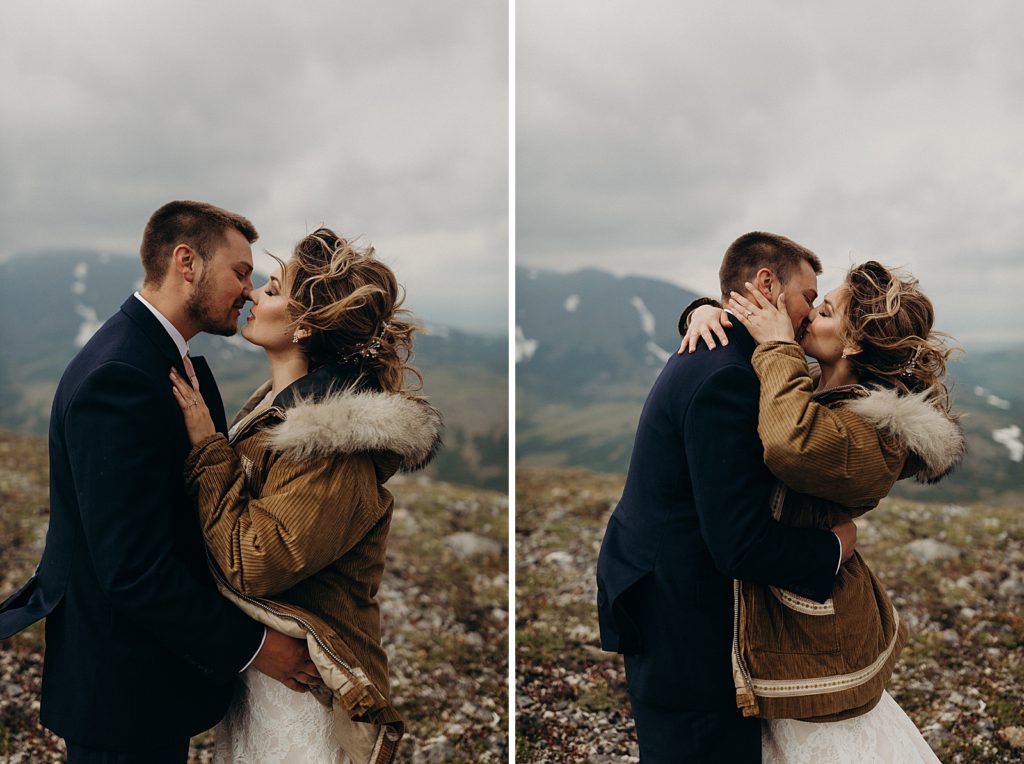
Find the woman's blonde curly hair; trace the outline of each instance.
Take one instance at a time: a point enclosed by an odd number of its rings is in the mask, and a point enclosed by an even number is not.
[[[409,311],[402,308],[404,293],[391,269],[376,258],[373,246],[359,247],[324,226],[300,240],[294,249],[292,258],[286,263],[275,257],[281,265],[283,285],[289,300],[288,311],[294,327],[307,327],[312,335],[300,343],[312,369],[331,362],[343,361],[357,365],[360,371],[376,379],[383,391],[408,392],[422,388],[422,376],[408,363],[412,356],[413,334],[421,327],[408,321]]]
[[[839,336],[846,346],[859,346],[862,352],[848,357],[860,382],[896,389],[904,393],[932,392],[932,401],[948,413],[950,405],[949,391],[944,382],[948,359],[954,351],[946,345],[947,335],[933,331],[934,309],[930,299],[920,290],[919,281],[899,268],[888,268],[875,261],[869,261],[851,268],[844,283],[848,289],[848,303],[840,318]]]

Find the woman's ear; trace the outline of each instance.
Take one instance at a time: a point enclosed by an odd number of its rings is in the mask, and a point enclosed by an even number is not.
[[[857,355],[862,353],[862,349],[859,345],[855,344],[849,346],[845,346],[842,353],[842,358],[846,358]]]
[[[292,341],[297,344],[301,341],[308,340],[311,336],[311,330],[307,327],[300,326],[294,330]]]

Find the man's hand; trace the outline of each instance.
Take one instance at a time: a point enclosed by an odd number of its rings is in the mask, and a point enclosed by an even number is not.
[[[851,521],[848,521],[836,526],[831,529],[839,539],[841,544],[841,564],[845,563],[849,560],[856,548],[857,529],[855,523]]]
[[[310,659],[305,641],[292,638],[268,628],[265,640],[261,649],[251,665],[261,672],[297,692],[307,692],[310,684],[323,684],[315,666]]]

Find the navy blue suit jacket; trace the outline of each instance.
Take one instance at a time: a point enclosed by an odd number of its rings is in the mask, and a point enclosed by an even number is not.
[[[181,413],[170,391],[169,371],[173,364],[184,374],[177,348],[159,322],[141,302],[131,296],[72,360],[58,385],[49,422],[50,519],[42,561],[30,582],[0,606],[0,638],[7,637],[41,618],[47,617],[41,715],[43,724],[72,743],[109,750],[137,750],[177,742],[212,726],[224,715],[236,675],[258,648],[264,630],[218,595],[209,573],[197,513],[184,490],[183,464],[190,447]],[[223,404],[205,361],[193,358],[203,393],[219,430],[225,431]]]
[[[757,433],[759,382],[749,362],[756,343],[740,324],[729,331],[730,345],[710,351],[702,344],[694,354],[672,356],[651,389],[641,414],[624,491],[607,527],[598,562],[598,609],[603,648],[624,653],[629,691],[640,700],[672,710],[713,710],[735,708],[730,657],[733,606],[732,578],[773,584],[822,601],[830,595],[839,558],[839,541],[828,531],[789,528],[771,520],[768,507],[773,478],[763,463],[763,449]]]

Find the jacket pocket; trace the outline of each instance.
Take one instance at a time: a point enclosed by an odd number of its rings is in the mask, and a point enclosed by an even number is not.
[[[643,652],[643,639],[638,617],[635,614],[641,586],[652,572],[640,572],[638,576],[620,584],[612,592],[602,586],[600,580],[598,586],[598,613],[602,648],[609,651],[625,654],[639,654]]]
[[[840,653],[840,643],[837,619],[832,600],[820,603],[774,587],[744,583],[742,589],[745,610],[744,627],[745,644],[752,654],[829,655]]]

